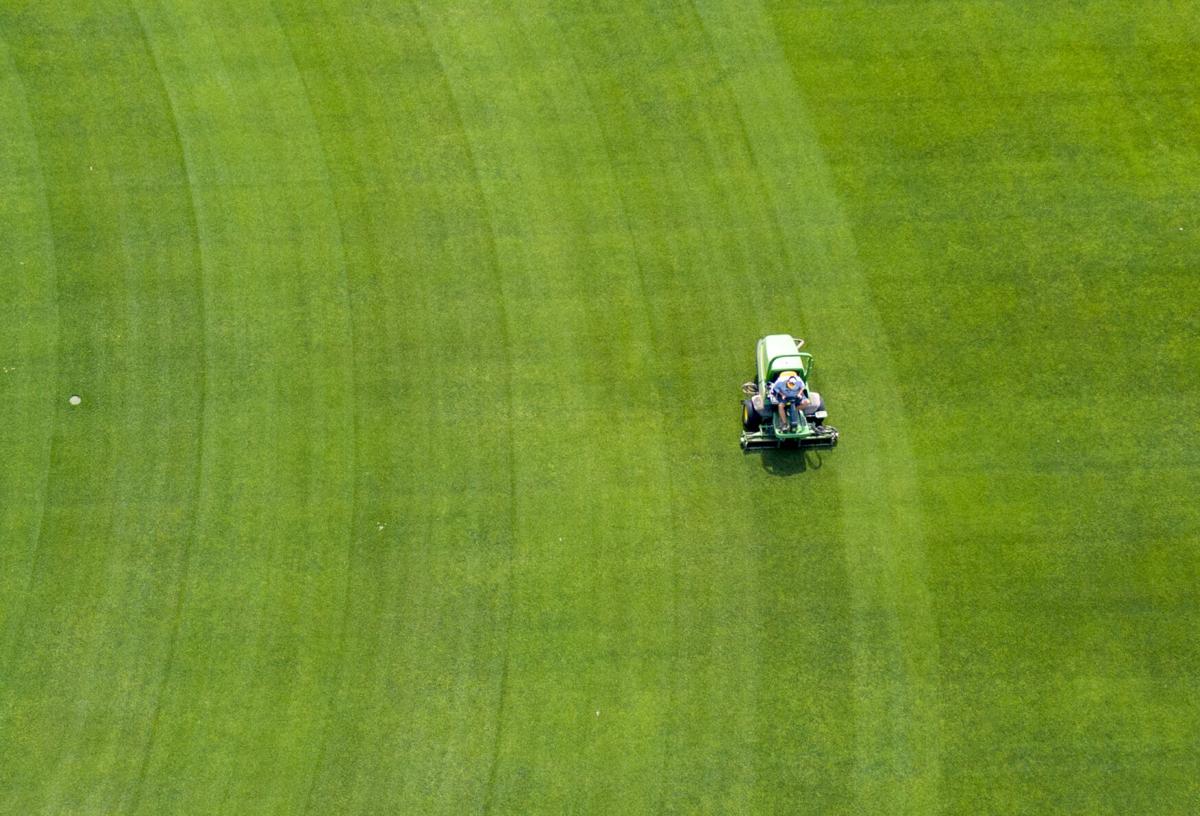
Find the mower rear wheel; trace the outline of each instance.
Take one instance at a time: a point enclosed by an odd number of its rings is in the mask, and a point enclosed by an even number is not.
[[[746,431],[754,431],[758,429],[761,421],[761,419],[751,400],[747,399],[742,402],[743,409],[742,413],[743,427]]]

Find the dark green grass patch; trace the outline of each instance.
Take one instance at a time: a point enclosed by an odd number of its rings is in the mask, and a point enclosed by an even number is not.
[[[926,537],[940,644],[945,805],[961,812],[1185,812],[1195,799],[1198,652],[1188,631],[1196,624],[1196,512],[1184,497],[1195,488],[1195,349],[1184,350],[1200,293],[1194,282],[1200,250],[1185,191],[1200,144],[1184,86],[1196,79],[1196,27],[1169,4],[1087,4],[1081,8],[955,4],[933,11],[895,5],[871,14],[777,11],[791,63],[809,97],[891,340],[919,455],[922,503],[937,515]]]
[[[7,280],[0,318],[0,813],[1189,813],[1200,794],[1196,417],[1197,115],[1197,24],[1174,4],[690,4],[670,6],[350,2],[133,3],[0,10],[0,258]],[[738,451],[737,386],[751,376],[754,339],[773,330],[807,336],[843,447],[821,456]]]

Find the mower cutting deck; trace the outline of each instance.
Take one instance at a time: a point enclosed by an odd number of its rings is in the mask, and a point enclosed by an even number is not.
[[[801,350],[805,342],[785,333],[763,337],[758,341],[756,353],[757,380],[743,384],[742,389],[746,396],[742,404],[743,429],[740,443],[743,450],[766,447],[836,447],[839,435],[837,428],[824,424],[827,414],[821,394],[808,389],[813,368],[812,355]],[[785,405],[784,419],[780,417],[778,408],[769,397],[770,385],[779,377],[793,372],[801,381],[808,400],[804,403],[795,402]]]

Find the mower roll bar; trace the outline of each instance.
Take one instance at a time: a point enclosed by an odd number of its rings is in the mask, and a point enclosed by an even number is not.
[[[813,365],[813,359],[811,354],[804,352],[799,352],[795,354],[778,355],[768,359],[766,368],[763,373],[765,377],[772,369],[774,364],[777,360],[789,357],[799,356],[805,364],[803,371],[804,376],[806,380],[811,376],[811,372]]]

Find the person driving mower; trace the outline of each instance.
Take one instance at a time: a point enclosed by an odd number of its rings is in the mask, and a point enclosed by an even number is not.
[[[806,386],[796,371],[783,371],[771,386],[769,392],[770,402],[776,406],[782,430],[786,432],[790,429],[792,423],[789,414],[789,410],[796,406],[802,408],[809,403]],[[796,424],[799,424],[799,415],[796,414]]]

